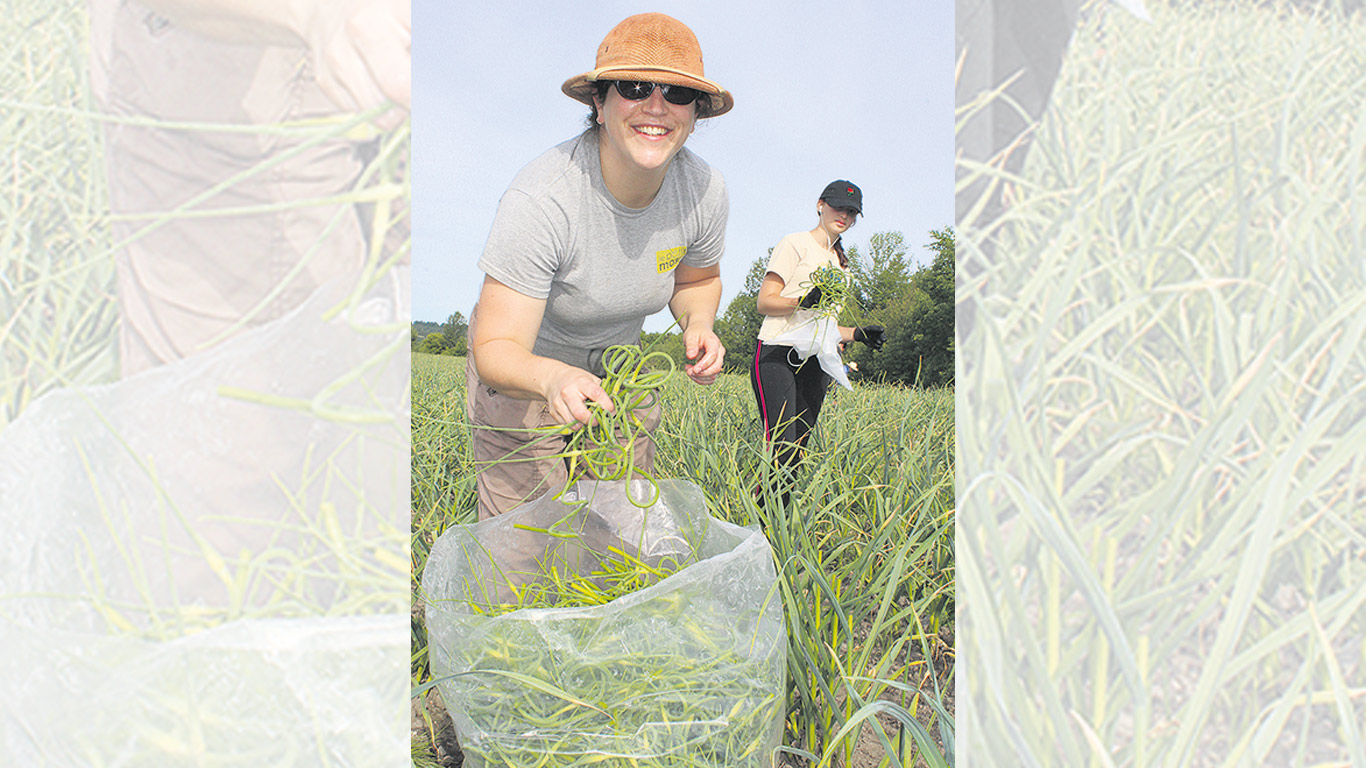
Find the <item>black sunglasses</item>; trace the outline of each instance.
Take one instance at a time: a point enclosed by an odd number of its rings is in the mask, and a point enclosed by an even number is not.
[[[620,96],[628,101],[638,101],[648,98],[657,86],[661,89],[664,99],[671,104],[684,105],[692,103],[700,97],[700,92],[695,89],[679,86],[643,81],[613,81]]]

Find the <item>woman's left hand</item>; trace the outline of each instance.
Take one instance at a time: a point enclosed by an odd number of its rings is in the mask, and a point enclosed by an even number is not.
[[[698,269],[680,263],[675,269],[675,289],[669,304],[670,310],[683,328],[683,338],[686,358],[691,361],[683,370],[696,384],[711,385],[721,371],[725,350],[712,327],[720,301],[721,289],[719,265]]]
[[[684,367],[685,373],[696,383],[706,385],[713,384],[722,368],[725,350],[719,339],[711,328],[691,329],[684,332],[683,337],[687,359],[694,362]]]
[[[854,329],[852,339],[854,341],[863,343],[875,350],[881,349],[884,342],[884,328],[880,325],[869,325],[860,327]]]

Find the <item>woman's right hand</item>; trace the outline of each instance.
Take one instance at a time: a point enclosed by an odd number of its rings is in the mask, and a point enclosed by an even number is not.
[[[555,423],[576,427],[590,420],[589,402],[594,402],[610,414],[615,407],[597,377],[588,371],[553,359],[533,354],[536,336],[544,314],[545,300],[526,296],[486,275],[479,301],[470,319],[471,354],[480,380],[511,398],[546,401],[549,414]]]
[[[590,417],[587,401],[596,402],[609,412],[614,408],[599,379],[586,370],[552,359],[533,354],[536,336],[544,314],[545,300],[526,296],[486,275],[479,302],[471,316],[469,331],[471,342],[470,350],[480,381],[509,397],[526,400],[543,400],[554,423],[566,425],[586,424]]]
[[[817,306],[822,298],[822,291],[820,287],[816,285],[802,297],[798,304],[798,309],[809,309]]]
[[[588,402],[594,402],[609,413],[615,409],[612,401],[603,388],[599,379],[588,371],[561,363],[561,367],[544,381],[543,396],[548,406],[551,417],[558,423],[568,425],[587,424],[590,417]]]

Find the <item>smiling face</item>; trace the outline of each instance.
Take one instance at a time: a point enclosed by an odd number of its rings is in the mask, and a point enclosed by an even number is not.
[[[634,101],[623,98],[615,88],[608,88],[604,96],[594,98],[601,126],[599,138],[604,173],[621,173],[649,178],[662,175],[668,164],[683,146],[696,125],[696,103],[678,105],[666,102],[661,88],[655,88],[647,98]]]

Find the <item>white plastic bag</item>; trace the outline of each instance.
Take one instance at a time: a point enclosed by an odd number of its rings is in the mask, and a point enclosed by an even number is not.
[[[587,503],[579,508],[547,495],[503,516],[446,531],[435,543],[424,570],[422,584],[431,668],[454,721],[468,767],[548,764],[599,755],[602,766],[662,765],[686,757],[688,765],[722,768],[772,767],[785,715],[786,634],[771,547],[762,533],[708,517],[701,489],[685,480],[662,480],[659,501],[643,510],[626,500],[623,482],[598,482],[586,488]],[[533,580],[537,561],[571,565],[578,574],[591,573],[611,546],[651,564],[673,559],[684,567],[652,585],[597,606],[561,608],[525,608],[495,615],[481,614]]]
[[[811,320],[765,343],[790,346],[803,362],[814,355],[823,370],[838,383],[848,389],[852,389],[839,354],[840,333],[834,317],[816,317]]]

